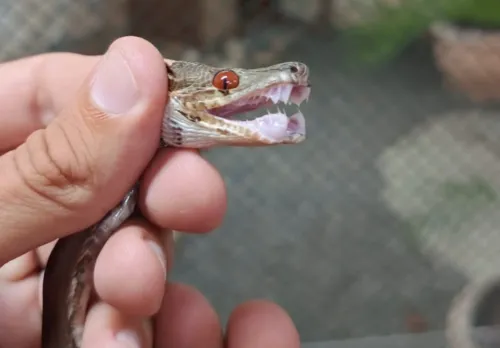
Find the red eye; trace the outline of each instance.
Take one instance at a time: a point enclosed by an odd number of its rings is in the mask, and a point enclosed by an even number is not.
[[[212,83],[214,87],[220,90],[227,90],[235,88],[239,85],[239,77],[234,71],[230,70],[224,70],[216,73],[213,79]]]

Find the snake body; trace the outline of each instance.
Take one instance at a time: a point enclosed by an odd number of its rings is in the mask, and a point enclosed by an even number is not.
[[[169,96],[162,124],[160,147],[204,148],[216,146],[263,146],[301,143],[305,138],[305,121],[300,111],[290,117],[280,111],[251,120],[241,121],[229,118],[234,115],[281,102],[299,104],[310,96],[309,68],[301,62],[287,62],[257,69],[219,68],[193,62],[165,60],[169,84]],[[135,184],[119,204],[97,223],[82,231],[69,235],[58,240],[48,260],[44,275],[43,289],[42,348],[80,348],[87,307],[93,290],[93,271],[97,257],[109,238],[135,211],[139,184]]]

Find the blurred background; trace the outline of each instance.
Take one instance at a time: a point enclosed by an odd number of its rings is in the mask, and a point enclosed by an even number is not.
[[[220,170],[227,183],[229,208],[223,225],[207,237],[182,234],[177,244],[177,258],[172,279],[197,286],[212,302],[224,322],[236,304],[255,297],[274,300],[290,313],[300,332],[304,347],[467,347],[500,346],[497,336],[466,346],[467,335],[457,340],[454,325],[462,325],[459,336],[468,334],[469,327],[494,325],[498,317],[497,267],[500,263],[500,121],[500,2],[496,0],[42,0],[0,0],[0,59],[4,61],[49,51],[68,51],[89,54],[102,54],[114,38],[131,34],[149,39],[167,58],[199,61],[218,66],[254,67],[290,60],[300,60],[310,65],[312,89],[310,101],[300,107],[306,117],[308,139],[300,145],[257,149],[220,148],[203,153]],[[472,295],[451,318],[452,301],[467,285]]]

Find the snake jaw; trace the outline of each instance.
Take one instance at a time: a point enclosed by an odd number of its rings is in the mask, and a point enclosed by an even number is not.
[[[302,142],[305,138],[306,128],[304,115],[299,111],[291,116],[278,109],[278,112],[268,114],[255,119],[242,121],[238,120],[228,119],[233,115],[248,111],[254,110],[265,106],[279,103],[300,105],[303,101],[308,100],[310,93],[310,89],[309,85],[303,85],[288,83],[279,83],[271,86],[263,90],[254,92],[249,96],[244,97],[222,107],[211,109],[208,112],[217,118],[220,124],[227,125],[226,129],[229,130],[238,127],[245,129],[252,138],[263,145],[278,144],[289,144]]]
[[[300,105],[303,101],[308,100],[310,92],[309,71],[305,64],[298,62],[287,62],[263,68],[251,69],[227,69],[237,81],[237,85],[224,91],[213,83],[214,76],[220,73],[221,69],[197,63],[182,62],[171,65],[173,72],[169,76],[170,97],[165,112],[162,130],[162,139],[164,144],[176,147],[202,148],[225,145],[240,146],[259,146],[300,143],[305,139],[306,127],[304,117],[300,111],[290,116],[281,110],[250,120],[236,120],[232,116],[279,103]]]

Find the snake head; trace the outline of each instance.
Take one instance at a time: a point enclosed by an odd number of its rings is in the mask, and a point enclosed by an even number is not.
[[[277,112],[266,114],[251,120],[236,120],[234,116],[275,104],[300,104],[309,98],[310,90],[308,65],[298,62],[288,62],[257,69],[225,68],[217,68],[198,63],[182,62],[175,62],[169,66],[169,86],[170,94],[163,125],[162,140],[168,145],[180,147],[206,147],[220,145],[263,146],[268,145],[301,143],[305,138],[305,120],[300,110],[293,115],[289,116],[278,108]]]

